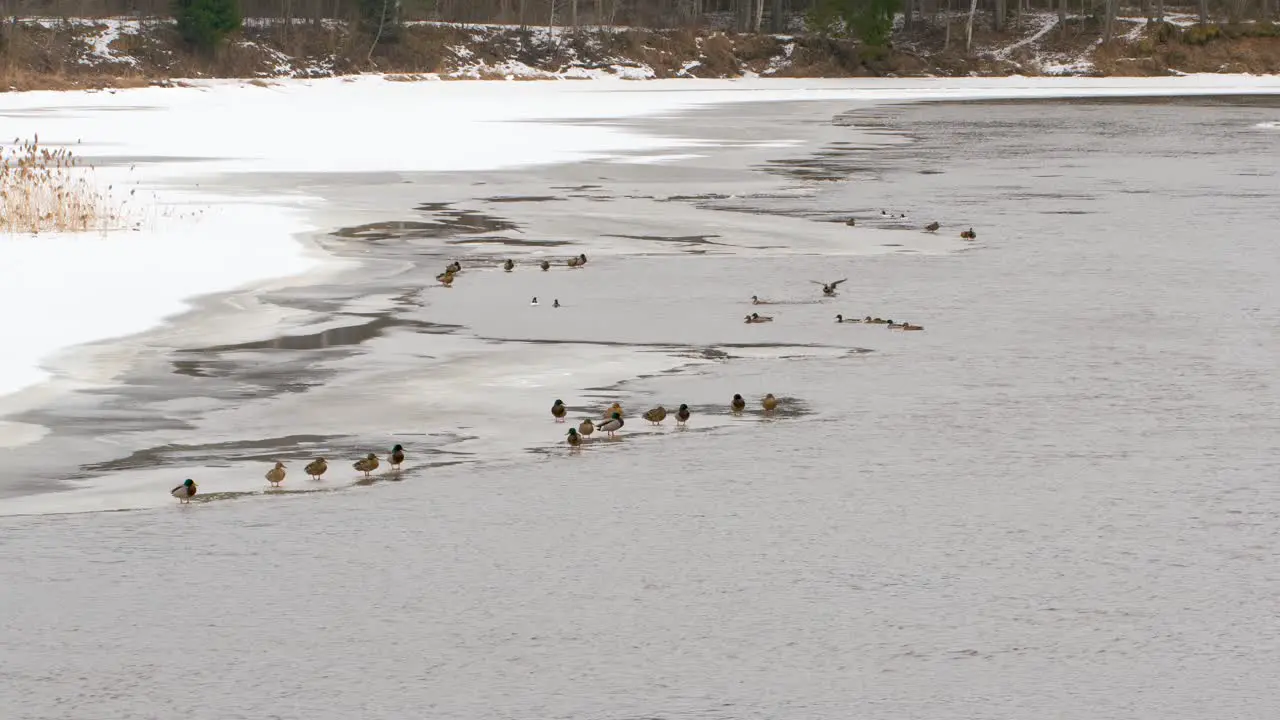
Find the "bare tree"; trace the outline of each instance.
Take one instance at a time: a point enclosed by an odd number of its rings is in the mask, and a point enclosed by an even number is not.
[[[975,15],[977,10],[978,0],[971,0],[970,8],[967,21],[966,34],[966,41],[965,50],[967,54],[971,51],[973,26]]]

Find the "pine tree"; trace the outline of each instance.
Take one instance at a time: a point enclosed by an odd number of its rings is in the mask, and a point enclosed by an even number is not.
[[[177,27],[184,40],[202,50],[208,51],[214,49],[228,34],[242,27],[242,16],[237,0],[174,0],[174,10],[177,21]]]

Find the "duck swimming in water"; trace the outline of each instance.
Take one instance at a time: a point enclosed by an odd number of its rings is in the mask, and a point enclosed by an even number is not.
[[[746,405],[745,399],[739,394],[735,394],[731,402],[731,407],[734,412],[741,412],[745,409]]]
[[[772,302],[768,300],[760,299],[757,295],[752,295],[751,300],[753,305],[757,305],[772,304]]]
[[[320,457],[304,466],[304,471],[314,480],[319,480],[323,474],[327,471],[327,463],[324,457]]]
[[[936,221],[929,223],[926,227],[925,225],[925,230],[932,233],[937,231],[940,227],[940,223]]]
[[[745,323],[759,323],[772,322],[774,318],[770,316],[762,316],[757,313],[753,313],[745,317]]]
[[[836,323],[850,323],[859,324],[863,322],[855,318],[851,318],[845,319],[842,314],[837,314],[836,319]]]
[[[174,497],[179,499],[181,503],[189,503],[191,498],[197,493],[198,488],[196,483],[191,479],[186,479],[183,484],[172,489],[170,494]]]
[[[285,464],[281,462],[277,461],[274,467],[266,473],[265,477],[273,487],[278,487],[284,480],[286,475]]]
[[[976,240],[976,233],[971,226],[969,229],[960,233],[960,238],[968,240]]]
[[[505,272],[512,272],[515,266],[515,264],[511,259],[507,259],[503,264],[503,268]]]
[[[823,295],[829,297],[833,297],[837,294],[836,290],[839,284],[847,281],[847,278],[830,283],[825,283],[818,281],[809,281],[822,286]]]

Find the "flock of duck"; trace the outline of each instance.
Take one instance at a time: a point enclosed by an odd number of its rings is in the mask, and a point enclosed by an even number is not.
[[[572,450],[578,450],[598,429],[612,439],[625,424],[621,405],[615,402],[603,415],[598,423],[587,417],[578,426],[568,430],[566,441]],[[859,319],[836,314],[836,323],[880,324],[892,330],[923,331],[923,326],[870,316]],[[371,452],[351,464],[353,468],[368,477],[381,465],[378,455]],[[171,489],[171,495],[185,504],[198,493],[198,485],[193,479],[186,479],[183,484]],[[455,260],[447,265],[444,272],[436,276],[436,281],[449,288],[462,270],[462,264]],[[320,456],[305,466],[304,470],[311,479],[319,481],[329,468],[326,458]],[[278,460],[265,476],[272,487],[280,487],[286,478],[287,466]],[[389,465],[394,472],[399,472],[406,456],[402,444],[395,444],[388,456]],[[642,419],[659,426],[668,416],[667,409],[660,405],[643,412]],[[821,286],[823,297],[836,297],[838,286],[849,279],[845,278],[832,282],[809,281]],[[568,408],[558,398],[550,410],[556,422],[564,422]],[[677,427],[685,426],[691,415],[688,404],[681,404],[675,413]],[[774,412],[778,406],[778,399],[771,392],[760,401],[766,414]],[[572,269],[584,268],[588,261],[585,253],[565,260],[565,266]],[[745,323],[771,323],[775,318],[754,312],[746,316]],[[735,394],[730,404],[731,412],[740,413],[746,408],[746,402],[740,394]],[[514,260],[506,259],[502,265],[504,272],[513,272],[516,266]],[[774,304],[753,294],[751,301],[754,306]],[[551,270],[551,262],[544,259],[537,264],[543,272]],[[961,238],[976,239],[976,233],[971,228],[961,233]],[[935,232],[941,225],[935,221],[924,228],[929,232]],[[560,304],[557,298],[553,306],[559,308]],[[531,304],[539,304],[535,296]]]

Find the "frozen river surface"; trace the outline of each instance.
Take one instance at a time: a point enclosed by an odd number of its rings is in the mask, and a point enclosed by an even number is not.
[[[687,138],[719,134],[726,147],[682,149],[665,163],[587,162],[546,168],[442,175],[279,176],[329,200],[335,233],[318,238],[325,251],[361,262],[325,282],[255,294],[254,303],[290,310],[291,322],[251,343],[194,343],[230,320],[211,308],[140,341],[149,347],[110,395],[72,395],[17,419],[51,429],[43,441],[12,450],[2,509],[40,514],[50,506],[31,487],[91,476],[132,511],[0,517],[0,706],[16,720],[300,718],[737,719],[1273,718],[1280,709],[1276,555],[1280,549],[1280,390],[1279,103],[1265,98],[911,103],[808,102],[714,107],[625,124]],[[630,414],[621,439],[568,456],[548,410],[558,396],[577,419],[619,399]],[[356,486],[350,460],[400,441],[410,449],[402,481]],[[689,430],[645,427],[637,412],[658,402],[695,408]],[[198,477],[207,502],[144,508],[187,474]],[[724,412],[732,393],[785,398],[777,417]],[[923,323],[921,334],[834,323],[837,311]],[[286,492],[263,493],[261,475],[276,456],[291,462]],[[742,324],[752,293],[777,301],[771,325]],[[587,269],[539,272],[532,262],[588,253]],[[311,484],[300,469],[315,452],[331,457],[330,477]],[[468,268],[448,291],[430,279],[454,256]],[[823,300],[812,281],[844,278],[839,298]],[[495,267],[508,254],[521,264],[511,275]],[[979,240],[965,245],[955,235],[972,225]],[[918,230],[933,219],[944,225],[935,238]]]

